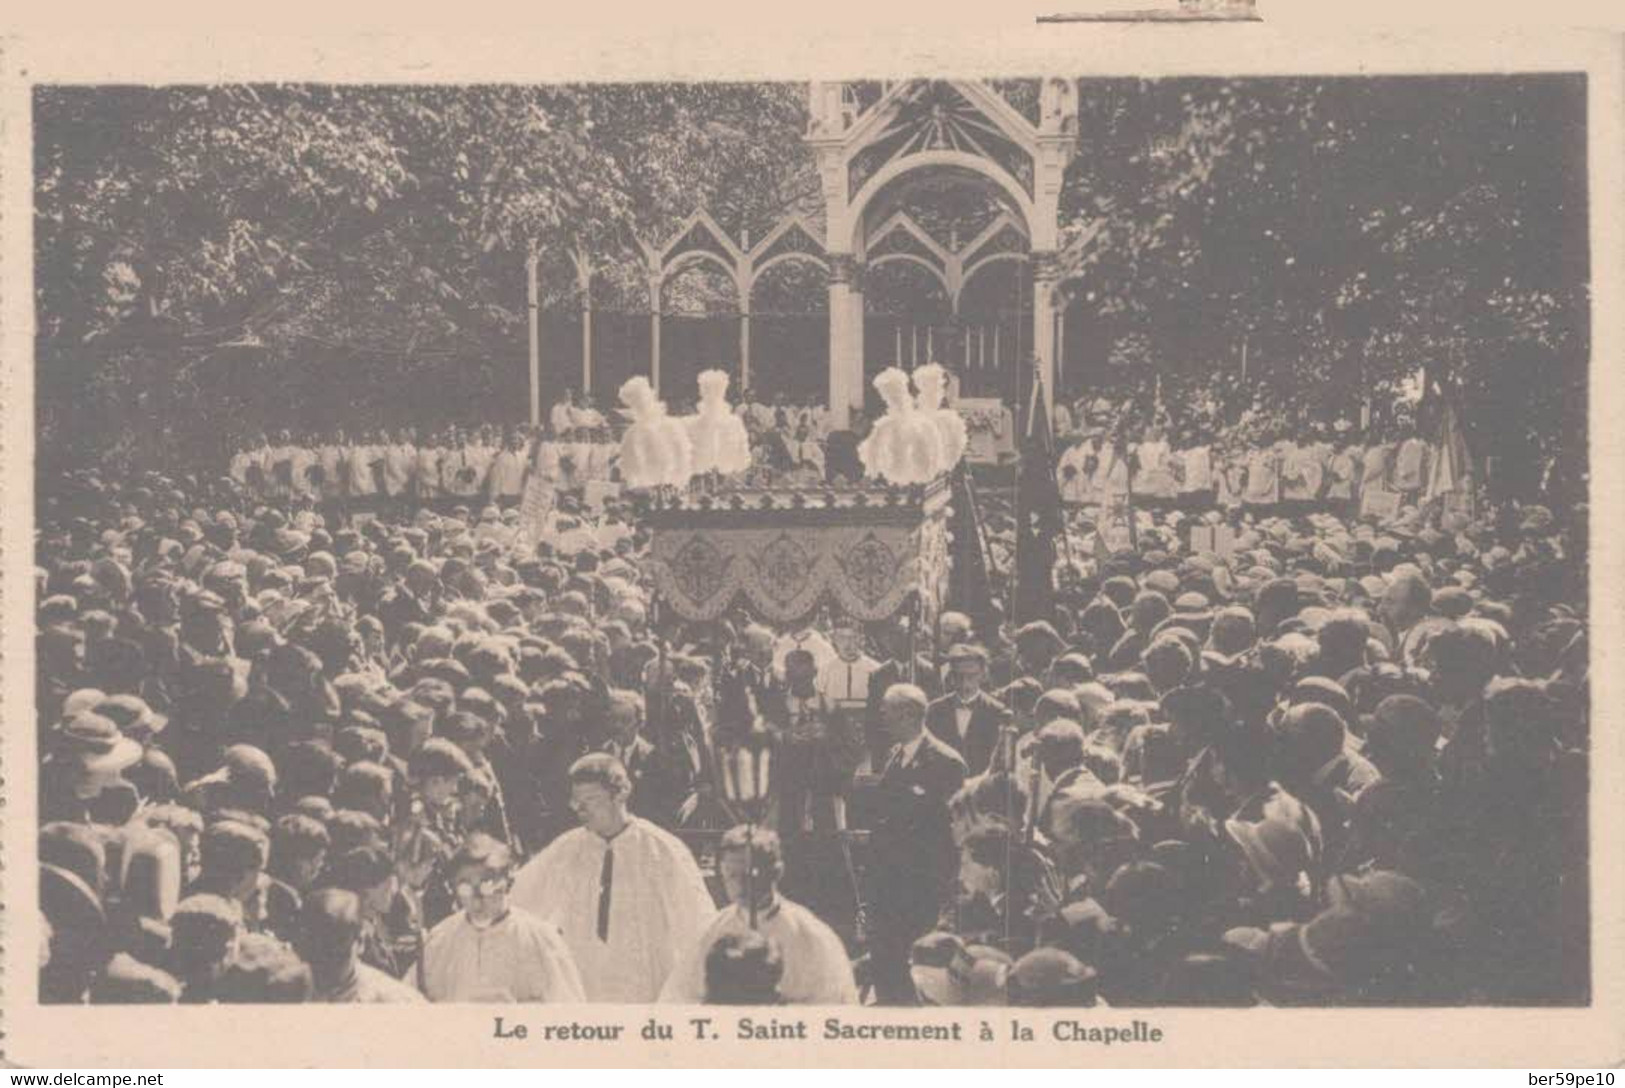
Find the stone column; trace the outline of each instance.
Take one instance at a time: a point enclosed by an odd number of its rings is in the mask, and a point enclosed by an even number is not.
[[[862,292],[858,282],[858,264],[850,254],[832,254],[830,258],[829,293],[829,360],[828,391],[832,428],[843,429],[849,425],[853,393],[852,375],[855,368],[861,383]]]
[[[862,260],[855,262],[849,285],[847,304],[850,310],[847,326],[849,343],[846,355],[847,368],[845,386],[849,411],[861,410],[865,400],[865,328],[864,277],[866,266]]]
[[[1035,252],[1032,256],[1031,265],[1033,280],[1033,351],[1037,361],[1037,372],[1043,384],[1047,405],[1051,408],[1052,418],[1055,393],[1055,338],[1056,334],[1054,302],[1055,289],[1060,277],[1059,264],[1055,252]]]

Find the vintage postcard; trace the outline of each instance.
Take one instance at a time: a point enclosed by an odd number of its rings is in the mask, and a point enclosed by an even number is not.
[[[1333,33],[1230,3],[1036,13],[1002,36],[841,28],[818,46],[756,25],[733,46],[588,34],[477,36],[17,35],[4,66],[4,1058],[22,1066],[496,1065],[1611,1065],[1625,1058],[1621,873],[1620,570],[1621,38],[1609,31]]]

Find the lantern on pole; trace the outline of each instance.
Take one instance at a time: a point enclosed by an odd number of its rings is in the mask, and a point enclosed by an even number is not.
[[[757,896],[758,862],[754,842],[755,827],[764,816],[770,803],[772,785],[774,738],[758,718],[748,731],[720,747],[717,763],[721,773],[723,791],[727,802],[745,814],[747,863],[745,892],[750,927],[757,927]]]

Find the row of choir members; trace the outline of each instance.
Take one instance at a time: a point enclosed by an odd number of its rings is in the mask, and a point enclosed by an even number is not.
[[[340,435],[322,444],[264,441],[236,452],[229,464],[229,475],[246,490],[262,499],[313,502],[375,498],[442,498],[514,500],[522,494],[529,460],[533,457],[535,471],[563,486],[580,486],[591,480],[610,480],[619,449],[612,442],[542,440],[530,448],[518,434],[503,442],[472,434],[467,440],[421,445],[404,432],[393,441],[349,442]]]
[[[339,431],[324,442],[298,442],[284,435],[274,442],[263,439],[238,451],[230,460],[229,475],[240,485],[264,498],[321,501],[367,497],[444,496],[473,498],[483,495],[517,495],[524,475],[526,450],[522,439],[514,435],[503,441],[491,428],[476,432],[453,432],[438,441],[420,443],[409,430],[365,440],[352,440]]]
[[[1288,440],[1249,449],[1223,450],[1204,445],[1176,451],[1156,433],[1123,451],[1097,435],[1070,446],[1059,459],[1058,476],[1063,498],[1072,503],[1094,504],[1131,490],[1139,497],[1165,499],[1212,494],[1220,506],[1268,505],[1283,501],[1352,501],[1363,494],[1384,491],[1412,497],[1425,489],[1433,451],[1428,443],[1417,437],[1365,447],[1354,443],[1340,447],[1324,441],[1301,444]]]

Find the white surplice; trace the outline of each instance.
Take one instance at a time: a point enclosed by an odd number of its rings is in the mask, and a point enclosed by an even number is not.
[[[421,983],[427,997],[433,1002],[535,1002],[580,1003],[584,998],[581,979],[557,927],[521,909],[512,909],[500,920],[488,927],[476,927],[461,910],[441,922],[430,932],[425,946]]]
[[[558,926],[580,973],[587,1001],[648,1004],[657,998],[681,951],[694,945],[717,909],[690,850],[677,837],[635,816],[615,838],[606,840],[584,827],[562,835],[518,871],[512,895],[513,903]],[[599,937],[601,879],[606,851],[614,851],[607,920],[607,937]]]
[[[800,904],[780,898],[758,916],[757,931],[778,945],[784,966],[778,993],[787,1004],[826,1005],[857,1004],[857,992],[852,968],[843,943],[829,926]],[[705,959],[714,945],[725,935],[750,932],[748,913],[738,905],[730,905],[717,912],[701,939],[687,951],[667,981],[660,995],[661,1003],[698,1004],[705,1001]]]

